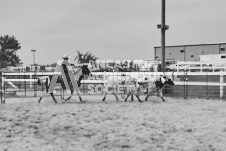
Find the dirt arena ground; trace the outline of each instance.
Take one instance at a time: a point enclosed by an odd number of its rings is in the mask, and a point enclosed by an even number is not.
[[[106,151],[110,150],[115,151],[204,151],[222,151],[226,150],[226,101],[218,100],[191,99],[186,100],[175,98],[166,98],[167,102],[161,102],[160,98],[154,97],[150,98],[148,102],[140,103],[138,101],[132,102],[124,102],[122,101],[116,102],[113,96],[108,96],[105,102],[100,101],[103,96],[83,96],[84,100],[89,100],[85,103],[80,103],[76,96],[69,102],[64,105],[60,99],[58,104],[54,104],[50,97],[45,97],[39,105],[36,98],[21,98],[7,99],[5,104],[0,104],[0,151]]]

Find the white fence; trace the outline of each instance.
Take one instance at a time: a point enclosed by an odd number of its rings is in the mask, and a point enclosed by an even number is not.
[[[169,72],[164,72],[166,73],[160,72],[93,72],[92,74],[96,76],[104,76],[99,78],[98,80],[92,78],[88,80],[82,80],[82,83],[106,83],[106,81],[110,78],[114,80],[118,80],[119,77],[123,75],[132,77],[142,81],[147,77],[150,79],[148,80],[154,80],[161,75],[163,75],[164,74],[169,76],[170,77],[174,78],[175,84],[178,85],[184,85],[184,81],[185,83],[186,81],[180,79],[176,76],[181,76],[185,75],[185,73],[183,72],[173,72],[175,73]],[[11,85],[12,82],[28,82],[32,83],[37,82],[37,79],[31,78],[34,76],[42,76],[51,75],[54,73],[52,72],[39,72],[37,73],[29,72],[27,73],[3,73],[3,79],[2,82],[7,82]],[[186,76],[187,75],[194,75],[198,76],[203,75],[213,75],[220,76],[220,81],[218,82],[208,82],[208,85],[215,86],[226,86],[226,82],[223,81],[223,76],[225,75],[226,77],[226,72],[186,72]],[[30,78],[28,79],[21,79],[23,78],[16,79],[4,78],[4,77],[9,76],[27,76],[25,75],[29,75]],[[206,85],[206,82],[189,82],[189,85]]]
[[[158,72],[94,72],[92,73],[94,76],[86,80],[82,80],[81,83],[85,84],[90,83],[97,83],[101,84],[106,83],[109,78],[116,81],[123,75],[132,77],[142,81],[148,76],[149,80],[153,80],[157,78],[159,76],[165,74],[175,79],[174,80],[175,85],[180,86],[185,86],[183,85],[190,86],[219,86],[220,99],[221,98],[225,95],[224,92],[224,86],[226,86],[226,81],[224,81],[224,76],[226,76],[226,72],[173,72],[175,73],[169,72],[164,72],[166,73]],[[53,74],[53,72],[41,72],[33,73],[35,72],[31,72],[27,73],[3,73],[2,76],[2,83],[3,87],[5,83],[9,84],[12,88],[17,89],[19,88],[13,83],[16,82],[29,82],[30,84],[30,89],[37,81],[38,80],[33,78],[36,76],[44,76]],[[192,75],[193,76],[219,76],[219,81],[215,81],[211,82],[211,81],[206,82],[192,81],[191,80],[185,78]],[[11,76],[20,76],[18,77],[26,76],[30,78],[26,79],[28,78],[7,78]]]

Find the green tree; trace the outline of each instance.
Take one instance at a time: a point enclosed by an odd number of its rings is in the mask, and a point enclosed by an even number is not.
[[[77,50],[77,55],[74,60],[75,62],[80,63],[90,63],[90,61],[91,61],[95,62],[98,58],[91,53],[90,52],[86,52],[85,54]]]
[[[18,42],[14,36],[11,37],[7,35],[3,36],[1,36],[0,39],[0,69],[3,68],[7,67],[8,66],[17,66],[22,64],[22,63],[19,57],[16,53],[19,49],[21,49],[20,43]]]

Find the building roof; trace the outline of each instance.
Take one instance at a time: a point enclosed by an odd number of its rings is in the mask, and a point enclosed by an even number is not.
[[[193,46],[197,46],[210,45],[217,45],[226,44],[226,42],[222,43],[224,42],[220,43],[213,43],[199,44],[192,44],[182,45],[178,45],[164,46],[167,47],[180,47]],[[156,48],[161,48],[161,46],[155,46],[157,47],[153,47]]]

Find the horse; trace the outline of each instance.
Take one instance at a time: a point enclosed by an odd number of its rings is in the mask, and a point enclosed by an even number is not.
[[[87,65],[83,65],[78,68],[77,71],[74,71],[74,69],[72,71],[67,66],[63,64],[62,66],[63,72],[64,75],[60,74],[54,74],[49,76],[39,77],[38,80],[37,84],[39,85],[43,82],[45,83],[46,91],[43,91],[41,96],[38,101],[38,103],[40,103],[44,95],[50,92],[50,94],[54,102],[57,103],[57,102],[53,94],[53,89],[59,85],[59,83],[63,90],[64,91],[68,88],[70,89],[71,93],[71,94],[66,100],[65,98],[65,102],[69,100],[73,95],[75,87],[76,88],[78,88],[79,88],[81,84],[81,80],[83,79],[85,75],[89,75],[90,74],[90,70],[89,70]],[[77,92],[76,92],[81,102],[83,102],[81,97],[78,91],[80,90],[78,89],[77,90]],[[73,84],[77,84],[77,87],[75,85]],[[72,66],[73,68],[75,66]]]

